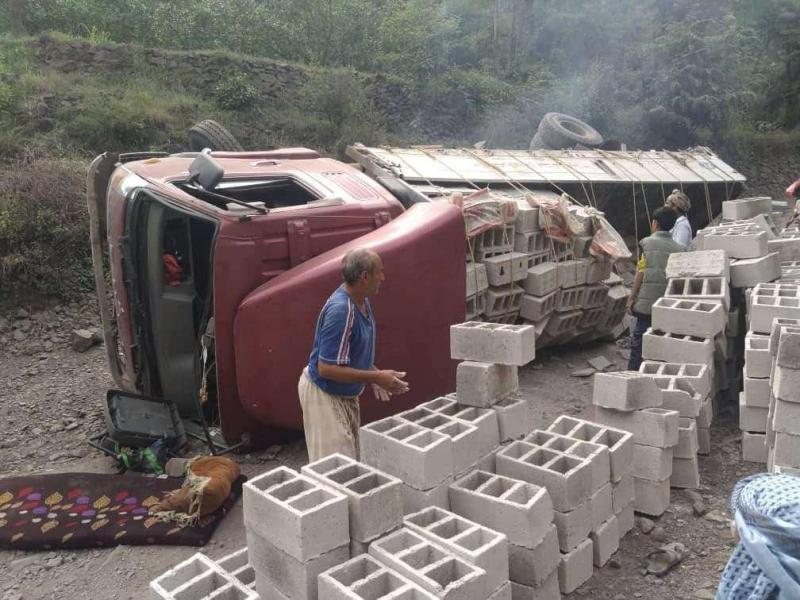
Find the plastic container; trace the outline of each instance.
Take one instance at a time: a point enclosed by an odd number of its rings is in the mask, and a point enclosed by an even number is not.
[[[186,434],[175,404],[167,399],[148,397],[119,390],[108,390],[106,395],[105,418],[108,436],[121,445],[141,448],[149,446],[162,438],[170,448],[178,448],[186,443]]]

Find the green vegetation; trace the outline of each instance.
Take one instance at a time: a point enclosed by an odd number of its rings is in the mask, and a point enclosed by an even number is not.
[[[212,118],[228,126],[246,148],[306,145],[340,156],[348,143],[456,143],[486,140],[489,146],[526,147],[539,118],[547,111],[566,112],[588,121],[607,136],[632,146],[677,148],[706,143],[732,160],[772,152],[797,153],[800,138],[800,0],[615,0],[559,2],[540,0],[117,0],[10,0],[0,6],[0,274],[0,296],[21,291],[72,294],[89,286],[82,202],[83,165],[102,150],[185,150],[187,128],[200,119]],[[37,54],[37,42],[43,35],[63,43],[81,41],[131,53],[131,62],[120,69],[61,70],[44,66]],[[201,86],[173,65],[148,62],[146,48],[163,48],[182,53],[201,53],[219,67]],[[275,89],[254,77],[258,60],[282,61],[294,72],[292,83]],[[386,107],[376,82],[403,99],[400,113]],[[47,170],[48,185],[71,191],[48,196],[34,175]],[[75,277],[47,277],[45,273],[64,273],[77,268]]]

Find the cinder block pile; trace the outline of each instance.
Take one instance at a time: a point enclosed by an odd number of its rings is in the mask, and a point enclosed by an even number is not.
[[[596,422],[633,433],[633,468],[635,497],[634,510],[653,516],[660,516],[669,506],[671,481],[673,474],[674,451],[679,442],[680,415],[678,411],[662,408],[663,401],[661,391],[653,377],[632,371],[612,373],[597,373],[594,378],[593,402]],[[699,474],[696,453],[685,460],[686,464],[678,462],[674,485],[678,487],[698,487]]]
[[[467,319],[510,324],[521,320],[536,327],[537,347],[561,343],[578,338],[594,339],[610,333],[617,336],[621,333],[629,291],[618,278],[612,277],[612,262],[605,258],[592,257],[589,252],[593,235],[591,219],[576,217],[575,223],[581,226],[569,243],[550,238],[544,230],[539,208],[520,200],[514,222],[486,230],[472,239],[467,255]]]
[[[771,396],[765,440],[767,451],[767,463],[770,470],[800,474],[800,319],[775,319],[769,341],[770,354],[772,361],[770,384]]]

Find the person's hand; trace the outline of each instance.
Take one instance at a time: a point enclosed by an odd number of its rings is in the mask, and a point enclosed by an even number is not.
[[[372,384],[372,388],[375,398],[382,402],[389,402],[392,394],[376,384]]]
[[[635,304],[637,299],[634,295],[630,295],[628,298],[626,305],[626,309],[628,313],[633,314],[633,308]]]
[[[408,383],[401,379],[406,376],[406,372],[401,372],[390,370],[382,370],[378,372],[376,384],[391,394],[401,394],[407,392],[409,389]]]

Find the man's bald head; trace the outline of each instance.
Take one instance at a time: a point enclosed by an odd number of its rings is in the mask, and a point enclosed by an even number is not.
[[[377,253],[367,248],[357,248],[347,252],[342,259],[341,271],[344,282],[349,285],[354,285],[365,271],[369,276],[373,275],[376,265],[380,259]]]

